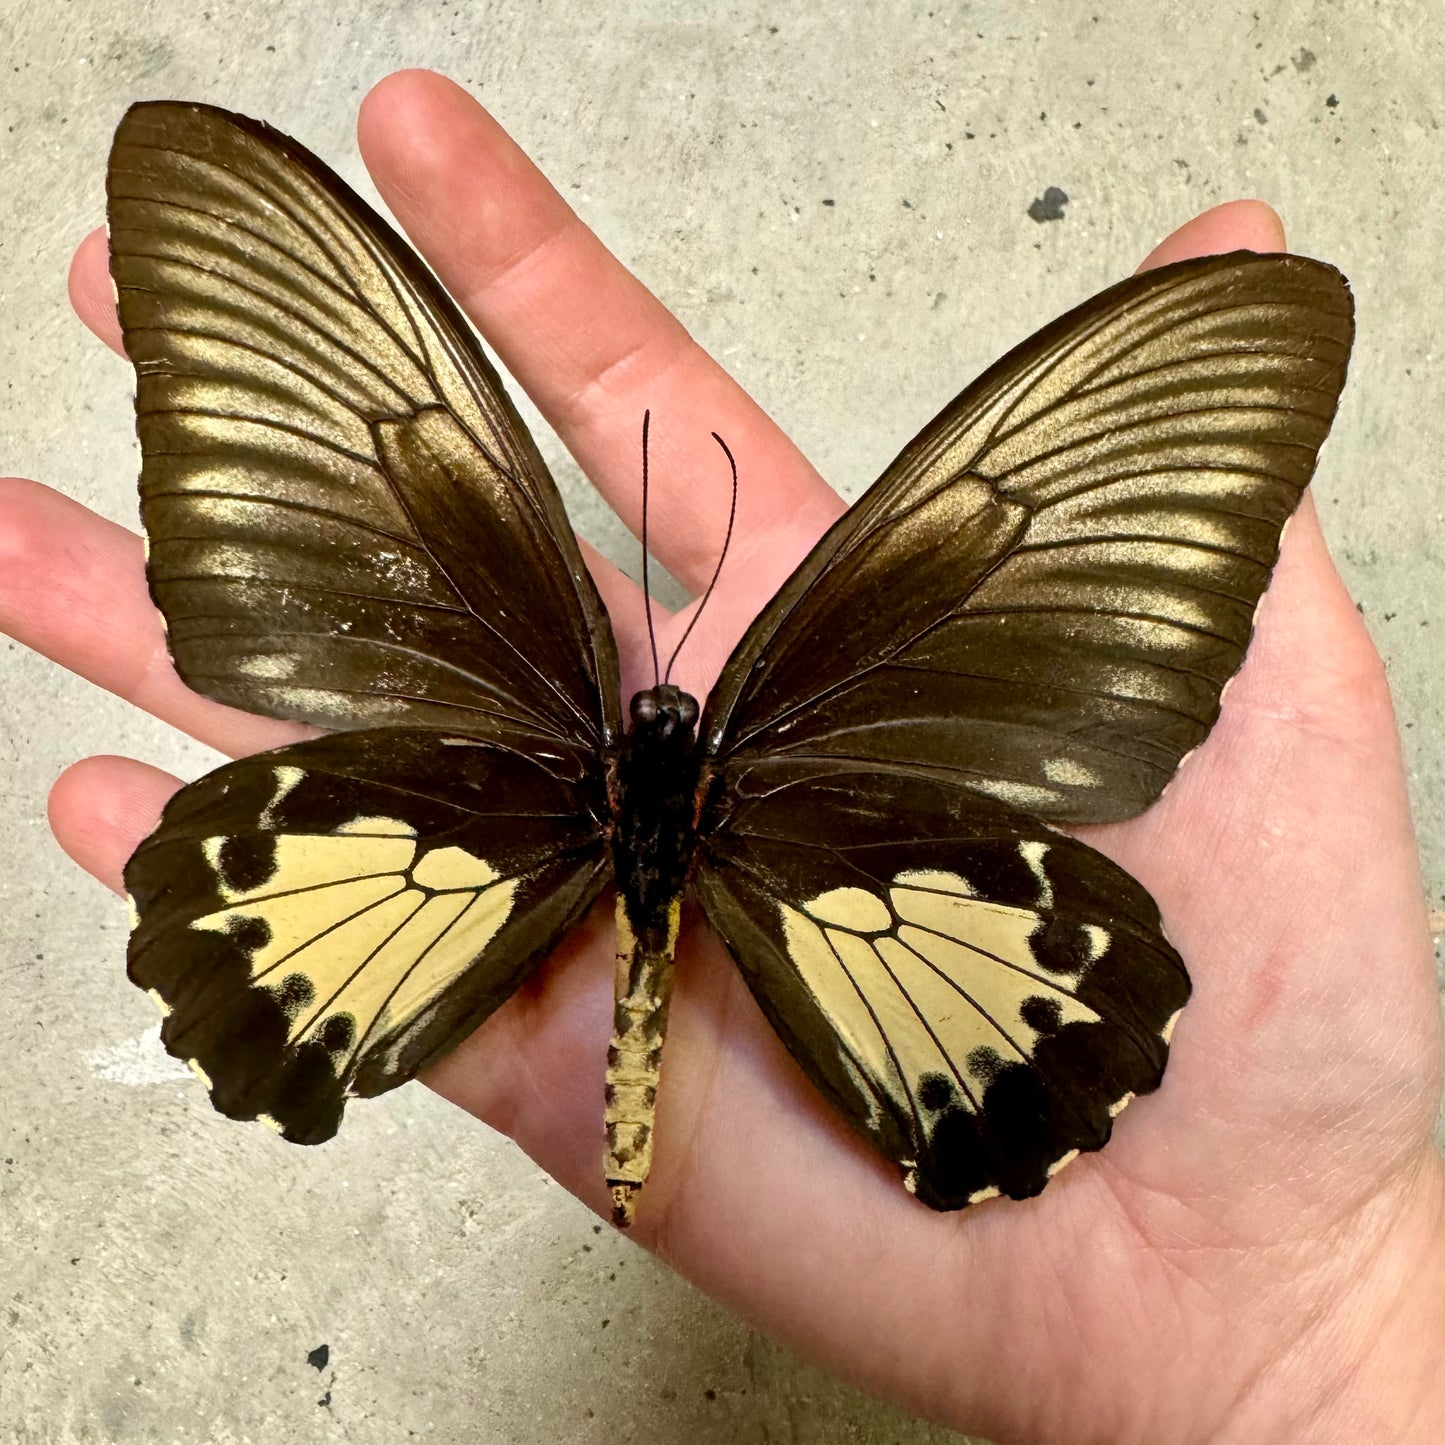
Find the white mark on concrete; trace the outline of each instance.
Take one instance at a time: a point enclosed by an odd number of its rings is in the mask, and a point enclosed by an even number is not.
[[[191,1077],[189,1069],[183,1064],[167,1055],[160,1041],[160,1023],[136,1036],[113,1045],[96,1049],[87,1054],[85,1062],[93,1074],[107,1081],[135,1087],[186,1080]]]

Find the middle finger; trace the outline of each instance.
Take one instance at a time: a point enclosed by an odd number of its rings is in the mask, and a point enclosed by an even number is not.
[[[640,428],[643,410],[653,409],[652,493],[647,532],[655,557],[694,593],[706,586],[725,532],[730,501],[730,473],[709,433],[721,433],[736,455],[742,480],[732,557],[720,589],[730,591],[745,577],[748,592],[770,595],[842,509],[841,501],[778,428],[651,293],[602,244],[492,117],[460,87],[432,73],[413,70],[384,79],[364,101],[358,130],[363,153],[380,192],[448,287],[611,505],[635,534],[641,529]]]

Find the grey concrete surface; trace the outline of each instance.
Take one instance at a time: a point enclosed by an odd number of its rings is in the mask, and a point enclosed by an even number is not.
[[[1440,371],[1443,52],[1437,1],[1174,5],[1141,0],[843,5],[554,0],[460,4],[116,3],[0,0],[0,470],[41,478],[116,519],[135,520],[128,370],[85,335],[66,307],[64,277],[71,246],[101,217],[103,162],[111,127],[133,98],[205,98],[273,120],[361,181],[351,130],[359,97],[388,70],[420,63],[448,71],[483,98],[600,233],[851,495],[962,382],[1033,327],[1132,268],[1161,236],[1198,210],[1235,195],[1263,195],[1285,215],[1295,247],[1341,265],[1359,297],[1360,342],[1344,407],[1315,488],[1337,557],[1387,659],[1396,692],[1432,904],[1445,910],[1445,753],[1440,662],[1445,631],[1445,388]],[[68,762],[94,751],[127,752],[193,776],[213,759],[40,659],[11,648],[0,657],[0,1440],[23,1442],[377,1442],[923,1442],[956,1439],[837,1385],[726,1316],[626,1241],[614,1238],[516,1151],[415,1085],[358,1111],[333,1146],[303,1153],[218,1118],[154,1045],[151,1007],[123,979],[123,912],[57,852],[43,821],[47,785]],[[636,550],[541,429],[582,530],[628,566]],[[1030,218],[1050,186],[1069,196],[1060,221]]]

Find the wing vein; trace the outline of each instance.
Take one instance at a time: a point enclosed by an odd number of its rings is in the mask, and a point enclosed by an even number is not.
[[[365,532],[428,556],[423,544],[415,537],[408,537],[338,511],[296,499],[212,488],[195,488],[182,487],[169,490],[154,489],[147,492],[147,502],[165,499],[205,499],[235,501],[309,514],[356,530]],[[148,457],[187,457],[212,455],[224,458],[224,453],[171,452],[152,449],[147,452]],[[213,536],[185,540],[214,540]],[[462,613],[462,609],[443,609]],[[168,536],[167,541],[174,540],[174,536]]]
[[[416,407],[416,400],[400,390],[393,379],[347,339],[319,321],[305,315],[279,297],[234,277],[189,260],[130,249],[124,253],[126,259],[139,258],[188,269],[221,282],[227,287],[246,292],[270,310],[279,311],[292,319],[297,325],[285,336],[289,344],[299,346],[309,337],[316,337],[335,346],[364,369],[374,375],[389,389],[405,397],[410,408]],[[223,304],[215,297],[190,295],[183,298],[183,304],[238,318],[244,322],[249,319],[245,308]],[[404,343],[392,337],[385,324],[375,312],[368,309],[363,314],[396,342],[398,348],[427,380],[434,381],[424,364],[411,355]],[[170,299],[170,294],[127,281],[126,289]],[[187,332],[187,328],[169,323],[148,328],[138,327],[131,329]],[[347,306],[356,308],[355,302],[345,297]]]
[[[927,1137],[917,1101],[914,1096],[908,1074],[904,1069],[892,1039],[882,1024],[872,1003],[827,933],[823,929],[823,937],[838,964],[870,1018],[888,1054],[908,1102],[909,1111],[913,1118],[916,1140],[920,1145],[926,1143]],[[856,1059],[860,1070],[866,1079],[868,1073],[867,1067],[861,1059]],[[887,965],[880,957],[880,961],[887,972]],[[943,1057],[952,1066],[945,1053]]]

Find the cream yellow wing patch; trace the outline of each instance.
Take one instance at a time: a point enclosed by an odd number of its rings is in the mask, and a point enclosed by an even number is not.
[[[425,849],[404,820],[369,816],[348,822],[332,835],[276,835],[265,879],[235,876],[224,836],[205,839],[201,851],[216,873],[216,891],[227,907],[192,920],[191,929],[226,934],[248,955],[253,985],[271,991],[289,1017],[288,1046],[315,1039],[324,1045],[337,1077],[344,1077],[371,1037],[392,1032],[420,1014],[481,954],[506,921],[513,905],[518,882],[503,878],[489,862],[456,845]]]
[[[1039,912],[977,899],[966,879],[950,872],[899,872],[884,894],[857,887],[835,889],[795,906],[779,904],[788,951],[803,981],[832,1020],[847,1051],[873,1085],[907,1104],[922,1129],[946,1105],[978,1110],[984,1090],[1006,1063],[1030,1061],[1040,1038],[1071,1022],[1098,1023],[1099,1016],[1075,997],[1063,976],[1039,961],[1029,940],[1041,929]]]

